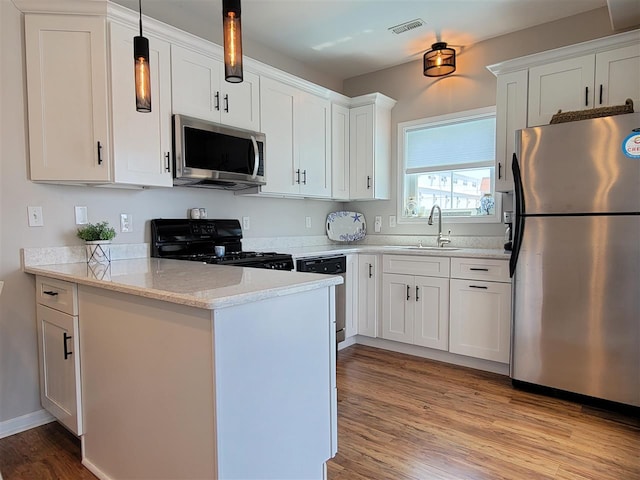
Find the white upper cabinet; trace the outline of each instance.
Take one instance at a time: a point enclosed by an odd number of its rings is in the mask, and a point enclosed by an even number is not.
[[[349,156],[350,166],[350,196],[351,200],[390,199],[391,167],[391,111],[396,101],[378,93],[355,98],[350,113],[350,152]]]
[[[61,183],[116,184],[140,186],[172,186],[170,165],[171,149],[169,47],[168,43],[150,36],[150,53],[152,100],[152,113],[136,112],[135,100],[132,39],[138,31],[112,22],[109,26],[110,41],[107,45],[107,20],[103,16],[53,15],[25,15],[31,180]]]
[[[350,114],[349,109],[341,105],[336,104],[332,104],[332,122],[331,126],[332,130],[331,140],[332,150],[332,198],[339,200],[349,200],[349,180],[350,158],[349,153],[350,145],[349,141],[350,129]]]
[[[243,74],[244,79],[242,83],[235,84],[224,81],[224,66],[223,62],[212,57],[172,44],[171,49],[172,105],[173,113],[186,115],[223,124],[255,131],[260,131],[259,100],[259,76],[245,70]]]
[[[637,44],[604,51],[529,68],[529,102],[528,127],[548,124],[552,116],[559,111],[573,111],[598,107],[624,104],[626,99],[630,98],[636,102],[640,101],[640,37]]]
[[[110,152],[108,121],[106,22],[104,18],[79,16],[25,15],[25,39],[29,125],[30,176],[32,181],[89,182],[101,183],[110,181],[112,177],[109,164]],[[131,54],[130,73],[133,77],[133,59]]]
[[[331,105],[329,101],[284,83],[263,76],[260,86],[260,104],[262,132],[266,135],[266,154],[265,158],[266,185],[262,187],[262,192],[277,194],[327,198],[331,197]]]
[[[500,192],[512,191],[514,187],[512,171],[512,157],[515,150],[515,135],[516,131],[527,127],[527,111],[528,77],[526,69],[498,76],[497,81],[496,114],[496,155],[495,176],[496,180],[495,189]]]
[[[629,98],[633,100],[636,112],[640,103],[640,44],[625,47],[596,54],[595,85],[596,106],[621,105]]]
[[[548,124],[552,116],[560,110],[565,111],[572,111],[593,108],[594,55],[589,55],[556,62],[531,68],[529,72],[529,95],[528,126],[535,126]]]
[[[114,177],[115,183],[151,186],[172,186],[171,157],[172,148],[170,99],[171,95],[170,60],[170,47],[169,43],[149,35],[151,87],[152,110],[148,113],[136,112],[132,53],[133,49],[133,39],[138,33],[135,29],[112,23],[110,29],[112,115]]]

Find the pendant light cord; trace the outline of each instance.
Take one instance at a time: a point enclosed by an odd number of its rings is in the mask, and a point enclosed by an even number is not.
[[[139,22],[140,34],[141,38],[143,36],[142,29],[142,21],[141,4],[141,0],[139,0]]]

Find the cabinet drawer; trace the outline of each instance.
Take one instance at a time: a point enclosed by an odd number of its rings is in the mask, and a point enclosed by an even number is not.
[[[451,278],[492,281],[505,282],[511,282],[509,275],[509,264],[507,260],[484,259],[472,258],[451,258]]]
[[[449,277],[450,266],[448,257],[423,256],[419,255],[383,255],[383,272],[388,273],[419,275],[437,277]]]
[[[45,305],[58,311],[72,315],[78,315],[77,289],[77,285],[74,283],[38,276],[36,276],[36,301],[38,304]]]

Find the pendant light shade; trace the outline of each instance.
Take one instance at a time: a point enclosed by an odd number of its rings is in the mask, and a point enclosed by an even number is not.
[[[448,48],[446,42],[437,42],[432,45],[432,49],[426,52],[423,57],[424,75],[430,77],[438,77],[447,75],[454,72],[456,69],[456,51],[452,48]]]
[[[140,18],[139,22],[140,32],[139,36],[134,37],[133,41],[134,49],[134,65],[135,83],[136,105],[136,111],[146,113],[151,112],[150,68],[149,65],[149,44],[148,39],[143,36],[142,31],[142,23],[141,0],[139,0]]]
[[[223,21],[224,49],[225,81],[233,83],[239,83],[243,81],[242,48],[241,15],[241,11],[240,0],[223,0]]]

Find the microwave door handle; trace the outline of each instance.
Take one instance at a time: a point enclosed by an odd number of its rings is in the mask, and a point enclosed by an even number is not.
[[[257,175],[259,164],[259,154],[258,145],[256,139],[252,134],[251,136],[251,140],[253,144],[255,156],[254,159],[254,167],[253,171],[252,178],[255,178]]]

